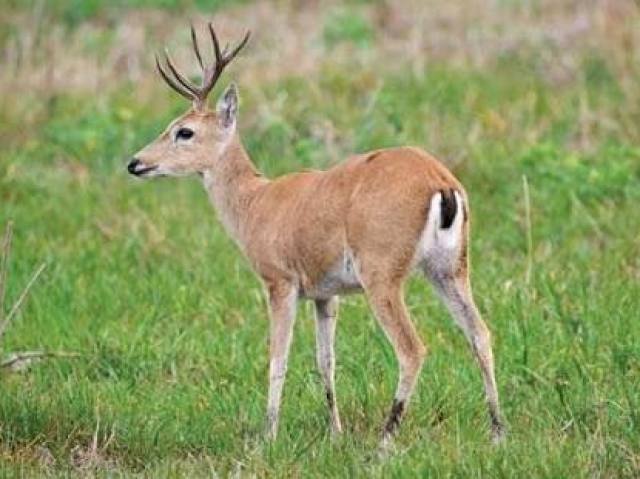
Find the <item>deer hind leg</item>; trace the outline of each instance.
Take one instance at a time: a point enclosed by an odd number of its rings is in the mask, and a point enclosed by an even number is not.
[[[426,228],[426,257],[423,266],[426,275],[437,291],[457,324],[465,334],[482,373],[486,398],[492,427],[492,438],[495,443],[500,441],[506,436],[500,409],[496,384],[490,331],[480,315],[474,302],[469,280],[467,247],[468,225],[463,212],[464,205],[461,196],[456,192],[454,196],[457,204],[454,208],[456,215],[452,223],[446,228],[442,228],[437,217]],[[432,204],[432,210],[439,199],[437,195]]]
[[[399,375],[397,387],[392,406],[383,428],[383,445],[387,443],[393,436],[397,429],[405,412],[419,375],[426,354],[426,350],[409,316],[404,303],[402,285],[396,281],[382,282],[369,282],[367,276],[363,274],[363,285],[370,305],[379,323],[393,346],[398,363]]]
[[[500,410],[495,375],[490,332],[486,324],[482,319],[474,303],[469,285],[462,279],[441,277],[433,280],[439,293],[454,319],[465,335],[470,345],[482,373],[486,398],[492,427],[492,438],[494,442],[500,442],[504,437],[505,431]]]
[[[332,434],[336,435],[342,432],[342,428],[337,405],[335,391],[335,365],[334,342],[338,303],[337,296],[327,300],[315,300],[316,318],[316,355],[318,367],[321,374],[325,389],[327,404],[329,409]]]

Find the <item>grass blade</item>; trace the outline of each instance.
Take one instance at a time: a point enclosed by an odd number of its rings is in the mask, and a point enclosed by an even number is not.
[[[6,317],[0,325],[0,339],[4,334],[5,330],[8,325],[20,308],[27,296],[29,291],[40,275],[46,267],[46,263],[42,263],[38,269],[35,272],[23,290],[19,298],[14,304],[12,308]]]
[[[8,267],[11,243],[12,238],[13,226],[11,220],[7,225],[5,230],[4,239],[2,245],[2,255],[0,259],[0,321],[3,325],[5,294],[6,282]]]
[[[524,200],[526,228],[527,254],[527,263],[525,275],[525,285],[530,285],[533,267],[533,244],[532,233],[531,210],[530,191],[528,181],[526,175],[522,175]]]

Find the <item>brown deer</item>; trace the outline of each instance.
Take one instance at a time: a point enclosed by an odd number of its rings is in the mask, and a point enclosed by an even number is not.
[[[215,56],[214,65],[204,65],[193,26],[191,32],[195,56],[203,71],[203,82],[197,87],[178,72],[167,53],[162,64],[156,55],[156,66],[167,84],[193,103],[189,110],[171,123],[157,139],[137,153],[127,167],[130,173],[142,178],[199,174],[221,221],[264,283],[270,311],[270,353],[267,434],[271,440],[276,438],[280,403],[298,299],[314,300],[316,316],[317,361],[326,392],[332,434],[342,430],[334,388],[334,341],[339,295],[363,291],[379,323],[393,346],[400,370],[397,391],[382,433],[384,443],[391,439],[404,415],[427,351],[406,310],[402,288],[414,269],[422,273],[433,285],[468,340],[482,372],[494,442],[505,436],[495,379],[490,334],[473,301],[469,278],[469,211],[467,195],[461,184],[440,162],[419,148],[405,147],[383,149],[353,156],[327,171],[306,171],[268,180],[257,171],[244,148],[237,130],[238,94],[232,83],[220,98],[214,111],[207,107],[206,99],[224,69],[247,43],[249,32],[236,47],[221,49],[212,25],[208,25]]]

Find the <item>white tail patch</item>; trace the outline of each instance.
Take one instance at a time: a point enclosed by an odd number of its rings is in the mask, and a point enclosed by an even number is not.
[[[464,201],[462,196],[458,191],[454,191],[454,197],[456,204],[455,215],[451,224],[448,228],[443,228],[441,223],[442,219],[442,195],[439,191],[431,198],[428,216],[417,250],[416,264],[427,270],[433,271],[450,269],[458,256],[462,242],[462,238],[464,214]]]
[[[457,249],[461,243],[462,233],[462,226],[464,214],[463,210],[464,206],[463,199],[458,191],[454,191],[454,196],[456,204],[456,210],[454,219],[451,225],[447,228],[442,228],[441,222],[442,214],[442,194],[438,192],[432,198],[430,204],[429,212],[422,239],[423,250],[426,252],[431,249],[439,249],[441,248],[449,250]]]

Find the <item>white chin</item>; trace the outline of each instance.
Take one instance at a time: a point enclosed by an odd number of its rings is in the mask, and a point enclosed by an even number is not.
[[[142,178],[165,177],[180,177],[189,175],[185,172],[178,172],[159,166],[151,170],[140,173],[138,177]]]
[[[143,178],[149,178],[156,177],[169,176],[172,174],[171,173],[164,170],[159,167],[148,171],[146,171],[139,174],[138,173],[138,177]]]

